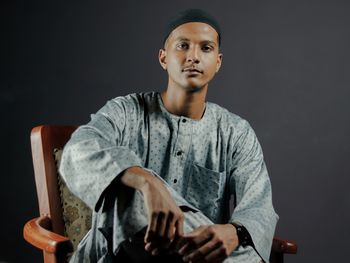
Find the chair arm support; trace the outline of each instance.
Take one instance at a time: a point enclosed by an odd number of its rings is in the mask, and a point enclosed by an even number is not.
[[[23,235],[25,240],[29,243],[38,248],[47,252],[56,254],[72,252],[73,248],[71,241],[66,237],[60,235],[50,231],[51,225],[51,219],[47,216],[42,216],[37,218],[32,219],[25,224],[23,231]]]
[[[276,237],[274,237],[272,246],[272,250],[278,253],[296,254],[297,252],[297,245],[295,241],[284,240]]]

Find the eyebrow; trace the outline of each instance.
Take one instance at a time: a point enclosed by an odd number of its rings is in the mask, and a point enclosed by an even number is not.
[[[202,43],[211,44],[216,46],[217,44],[216,42],[209,40],[204,40],[199,43]],[[183,37],[179,36],[181,37],[176,38],[175,41],[185,41],[190,42],[190,39]]]

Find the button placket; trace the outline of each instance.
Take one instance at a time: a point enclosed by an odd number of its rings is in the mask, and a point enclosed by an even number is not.
[[[187,151],[188,151],[189,146],[187,141],[190,135],[190,126],[187,120],[183,117],[182,116],[178,122],[178,134],[175,149],[175,154],[179,159],[183,159],[183,156],[185,156]]]
[[[191,140],[191,122],[185,118],[181,117],[178,121],[177,123],[178,127],[178,132],[177,137],[176,144],[174,148],[173,159],[173,163],[175,166],[176,173],[171,175],[170,180],[171,184],[173,185],[174,189],[178,189],[177,188],[181,189],[183,182],[183,178],[179,177],[179,174],[182,174],[182,172],[186,164],[186,157],[188,152],[190,148]]]

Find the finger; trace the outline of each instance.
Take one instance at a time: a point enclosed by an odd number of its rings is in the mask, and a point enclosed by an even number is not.
[[[176,246],[177,239],[178,239],[175,234],[175,227],[176,221],[172,213],[168,216],[168,220],[166,226],[164,237],[161,241],[162,243],[162,248],[168,250],[174,250]]]
[[[151,217],[150,218],[148,226],[146,232],[144,240],[145,243],[147,243],[151,242],[155,235],[157,229],[157,225],[158,217],[157,213],[152,213]]]
[[[195,250],[187,256],[184,257],[184,260],[187,261],[197,261],[202,259],[212,251],[216,249],[216,248],[221,245],[219,244],[215,241],[213,239],[203,245],[199,248]]]
[[[179,250],[178,249],[178,253],[182,256],[186,256],[185,255],[190,253],[191,249],[191,245],[190,243],[187,243],[183,244]]]
[[[183,239],[192,244],[195,248],[199,248],[200,247],[211,240],[213,236],[213,234],[209,231],[207,227],[200,227],[196,229],[196,230],[189,234],[184,236]]]
[[[170,241],[172,241],[174,239],[175,231],[176,219],[175,221],[174,214],[172,213],[170,213],[168,217],[168,220],[167,225],[165,231],[165,237]]]
[[[184,255],[189,253],[188,252],[190,249],[190,245],[192,245],[192,241],[195,236],[199,231],[200,233],[200,227],[193,231],[180,237],[179,238],[177,242],[176,249],[180,255]]]
[[[146,243],[144,248],[145,248],[146,251],[150,252],[154,249],[152,245],[152,243]]]
[[[161,250],[159,246],[159,243],[157,242],[158,243],[154,242],[150,242],[152,243],[147,243],[144,248],[145,248],[146,251],[152,254],[157,253],[159,253]]]
[[[206,244],[207,240],[203,240],[202,243],[193,243],[195,242],[188,243],[189,245],[185,247],[186,248],[181,251],[182,252],[181,255],[185,258],[189,257],[189,256],[197,251],[200,254],[197,256],[200,256],[202,251],[199,251],[197,250],[201,247]]]
[[[157,237],[164,239],[165,233],[167,222],[167,217],[165,213],[164,212],[160,212],[158,216],[157,225],[157,232],[156,230]]]
[[[212,251],[207,255],[204,258],[206,263],[207,262],[220,262],[226,258],[225,251],[224,247],[220,246],[218,247]]]
[[[185,238],[189,238],[188,239],[192,238],[196,236],[204,230],[207,226],[199,226],[199,227],[195,229],[191,232],[188,233],[182,236]]]
[[[181,250],[181,255],[185,258],[189,257],[188,256],[196,251],[211,240],[212,236],[209,232],[207,227],[203,227],[197,229],[191,233],[192,234],[184,238],[185,241],[186,239],[189,245],[190,246],[186,246],[185,249]]]
[[[184,220],[182,216],[181,218],[176,221],[175,226],[176,227],[175,231],[176,229],[175,234],[176,236],[181,237],[184,235],[183,228]]]
[[[160,251],[160,249],[158,248],[157,248],[153,249],[154,250],[150,253],[154,256],[159,255]]]
[[[187,243],[189,242],[185,240],[182,237],[182,236],[175,235],[174,238],[171,243],[168,249],[170,250],[178,253],[179,250]]]

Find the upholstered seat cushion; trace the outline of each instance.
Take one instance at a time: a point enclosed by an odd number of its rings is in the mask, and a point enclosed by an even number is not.
[[[62,207],[63,217],[65,228],[65,235],[70,239],[73,244],[74,250],[76,250],[77,246],[82,239],[84,237],[91,227],[91,223],[92,213],[91,209],[82,201],[77,197],[70,192],[64,181],[59,173],[57,168],[58,177],[58,181],[60,196]],[[58,168],[61,160],[62,149],[54,149],[54,155],[56,163],[56,167]]]

